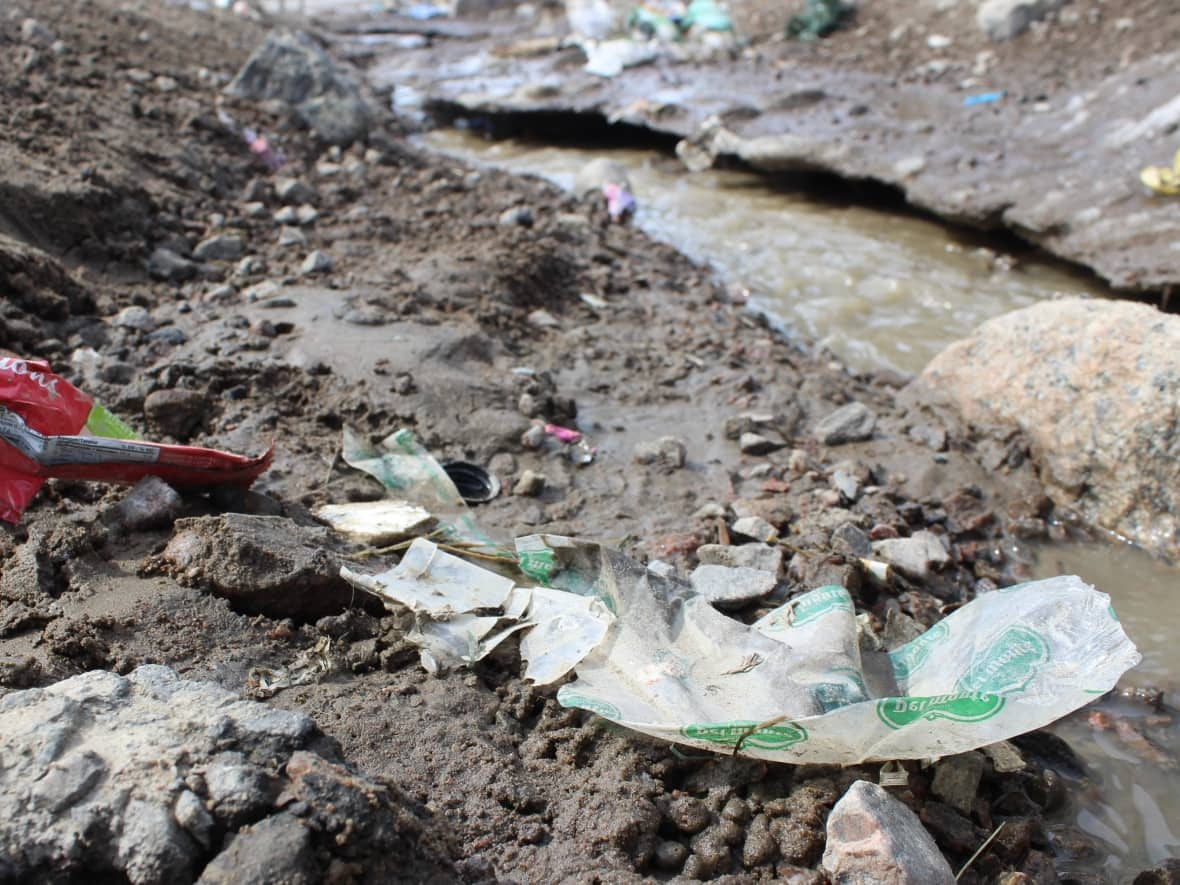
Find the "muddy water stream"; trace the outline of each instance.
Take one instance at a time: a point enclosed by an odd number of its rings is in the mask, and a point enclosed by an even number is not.
[[[814,199],[770,184],[765,176],[731,169],[689,175],[675,157],[644,150],[617,149],[604,154],[626,167],[639,205],[635,222],[651,235],[714,267],[727,281],[750,290],[753,304],[803,339],[824,344],[850,367],[864,370],[887,367],[915,374],[948,342],[963,336],[986,319],[1059,294],[1104,294],[1097,283],[1052,263],[1023,258],[1012,267],[978,239],[917,216]],[[436,130],[423,138],[424,144],[440,152],[520,173],[532,173],[570,189],[578,170],[604,151],[538,145],[514,140],[488,141],[467,130]]]
[[[729,170],[687,175],[674,157],[624,148],[608,154],[627,169],[639,204],[635,222],[651,235],[714,267],[727,282],[750,290],[751,303],[803,339],[822,343],[853,369],[891,368],[914,374],[948,343],[965,335],[985,319],[1061,294],[1106,295],[1096,282],[1053,263],[1024,255],[1009,266],[1012,257],[996,253],[995,244],[912,215],[816,199],[774,185],[758,174]],[[1117,883],[1128,882],[1138,870],[1170,856],[1180,856],[1180,772],[1171,753],[1180,746],[1180,727],[1141,703],[1106,699],[1054,726],[1085,762],[1086,776],[1076,779],[1068,806],[1053,817],[1054,842],[1067,870]],[[1165,688],[1167,706],[1178,704],[1172,676],[1180,671],[1180,608],[1170,601],[1180,590],[1180,573],[1127,546],[1066,545],[1028,553],[1028,565],[1035,577],[1074,573],[1107,592],[1145,661],[1124,679],[1124,686]],[[470,132],[440,129],[421,139],[431,149],[476,163],[544,177],[569,188],[580,167],[604,152],[511,141],[488,141]],[[1072,827],[1093,841],[1089,847],[1064,835]]]

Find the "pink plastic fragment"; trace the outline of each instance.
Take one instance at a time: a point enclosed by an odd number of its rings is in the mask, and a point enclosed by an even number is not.
[[[618,221],[622,218],[633,213],[636,207],[636,201],[633,195],[622,186],[613,182],[609,182],[603,185],[603,192],[607,202],[608,213],[612,221]]]
[[[564,443],[577,443],[582,439],[582,435],[579,431],[553,424],[546,424],[544,427],[544,432]]]

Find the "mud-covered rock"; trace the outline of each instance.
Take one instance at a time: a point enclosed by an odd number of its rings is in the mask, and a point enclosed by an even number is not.
[[[182,389],[155,390],[144,399],[144,414],[150,426],[156,431],[183,440],[187,439],[197,428],[205,418],[208,407],[208,400],[204,394],[198,391]]]
[[[139,481],[114,508],[115,517],[119,524],[129,531],[145,531],[168,527],[177,518],[183,503],[180,494],[159,477],[149,476]]]
[[[273,31],[252,55],[227,89],[232,96],[254,99],[279,99],[289,104],[311,129],[329,143],[343,145],[362,139],[368,134],[374,116],[356,83],[337,66],[311,37],[301,32]]]
[[[340,561],[325,548],[330,537],[326,530],[301,526],[287,518],[230,513],[219,516],[177,520],[174,535],[161,556],[182,582],[200,587],[228,600],[235,609],[250,613],[265,613],[277,617],[312,618],[337,613],[346,607],[355,594],[351,587],[339,577]]]
[[[1138,303],[1064,299],[1044,302],[985,322],[972,336],[949,346],[927,368],[909,393],[947,401],[974,425],[1018,428],[1026,436],[1048,490],[1057,503],[1075,508],[1089,521],[1162,554],[1180,554],[1180,434],[1175,433],[1175,392],[1180,382],[1180,319]]]
[[[856,781],[833,809],[827,823],[827,843],[823,856],[823,865],[833,882],[845,885],[883,885],[919,882],[935,885],[951,885],[956,880],[949,865],[914,813],[882,788],[867,781]]]
[[[876,414],[862,403],[852,402],[836,410],[828,415],[817,424],[813,432],[814,437],[825,445],[833,446],[870,439],[876,426]]]
[[[116,878],[134,883],[189,882],[212,859],[202,882],[274,881],[263,876],[261,864],[282,872],[288,881],[323,881],[325,859],[368,851],[386,868],[400,864],[427,876],[446,865],[415,844],[422,833],[396,796],[316,752],[334,752],[308,717],[243,700],[214,684],[184,680],[166,667],[143,666],[126,677],[95,670],[45,688],[13,692],[0,699],[0,835],[8,872],[15,880],[48,882]],[[359,818],[354,839],[342,838],[344,814]],[[218,833],[232,836],[221,856],[213,858]],[[247,878],[227,878],[235,868],[246,871]]]

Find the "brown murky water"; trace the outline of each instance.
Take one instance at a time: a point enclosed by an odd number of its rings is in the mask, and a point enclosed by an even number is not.
[[[628,170],[638,204],[635,222],[651,235],[714,267],[727,281],[751,290],[753,304],[802,338],[825,345],[855,370],[887,367],[916,374],[943,347],[991,317],[1058,295],[1104,295],[1099,284],[1050,262],[1025,258],[1006,270],[1008,259],[935,221],[861,206],[839,206],[768,185],[767,178],[749,171],[717,170],[689,175],[676,158],[641,150],[619,149],[606,154]],[[569,189],[579,168],[604,153],[509,140],[490,142],[466,130],[435,130],[421,139],[427,147],[474,162],[541,176]]]
[[[1008,269],[1009,258],[933,221],[870,208],[826,203],[773,186],[756,174],[734,170],[687,174],[675,159],[641,150],[611,150],[608,156],[627,167],[639,205],[635,222],[652,235],[713,266],[728,282],[750,289],[753,304],[802,337],[822,343],[853,369],[888,367],[915,374],[946,345],[989,318],[1060,294],[1105,296],[1099,284],[1050,262],[1024,258]],[[1054,820],[1055,831],[1080,830],[1093,844],[1086,850],[1069,838],[1058,840],[1069,870],[1127,883],[1139,869],[1180,853],[1180,770],[1172,751],[1180,746],[1180,724],[1140,703],[1107,698],[1055,725],[1088,768],[1070,803]],[[1069,545],[1022,552],[1036,577],[1074,573],[1110,594],[1127,631],[1144,656],[1143,664],[1124,678],[1124,686],[1164,689],[1167,708],[1179,704],[1173,674],[1180,672],[1180,606],[1171,604],[1171,594],[1180,594],[1180,572],[1128,545]],[[427,147],[480,164],[539,175],[569,188],[579,168],[603,152],[508,141],[490,142],[468,131],[434,131],[421,139]]]

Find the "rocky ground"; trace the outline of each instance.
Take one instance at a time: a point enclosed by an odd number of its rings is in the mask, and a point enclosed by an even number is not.
[[[267,857],[292,881],[637,881],[643,878],[821,882],[828,813],[856,779],[877,780],[879,765],[790,767],[730,756],[688,754],[618,729],[521,680],[514,655],[496,656],[473,668],[429,677],[405,637],[406,622],[342,583],[339,566],[381,567],[311,517],[318,504],[377,499],[384,489],[336,460],[345,425],[376,438],[408,425],[434,454],[484,463],[503,480],[505,493],[474,511],[481,526],[501,540],[541,530],[607,541],[640,560],[662,559],[687,574],[702,544],[738,542],[734,521],[759,516],[780,535],[777,600],[826,583],[843,583],[872,624],[929,625],[974,595],[1020,578],[1020,543],[1068,533],[1071,520],[1043,495],[1020,434],[976,434],[920,404],[898,404],[899,377],[849,374],[827,356],[778,337],[686,258],[543,184],[423,156],[363,89],[332,81],[333,103],[235,97],[224,90],[266,33],[258,24],[145,2],[49,0],[3,10],[0,212],[0,347],[45,359],[149,437],[254,453],[276,443],[275,464],[248,495],[176,496],[53,480],[20,522],[0,535],[0,780],[15,804],[4,812],[1,879],[55,881],[268,881]],[[959,881],[1058,881],[1056,869],[1088,850],[1085,835],[1044,820],[1082,774],[1061,742],[1038,732],[1017,741],[1026,767],[1013,771],[978,752],[908,769],[908,785],[893,790],[939,846],[924,862],[958,870],[1003,820],[1006,827]],[[535,421],[576,422],[597,450],[593,463],[575,465],[557,443],[529,432]],[[301,660],[322,663],[318,679],[264,697],[255,668],[283,669]],[[868,581],[859,558],[890,540],[899,566],[887,587]],[[241,139],[242,126],[260,130],[286,161],[275,171]],[[354,145],[334,148],[308,127],[365,133]]]

